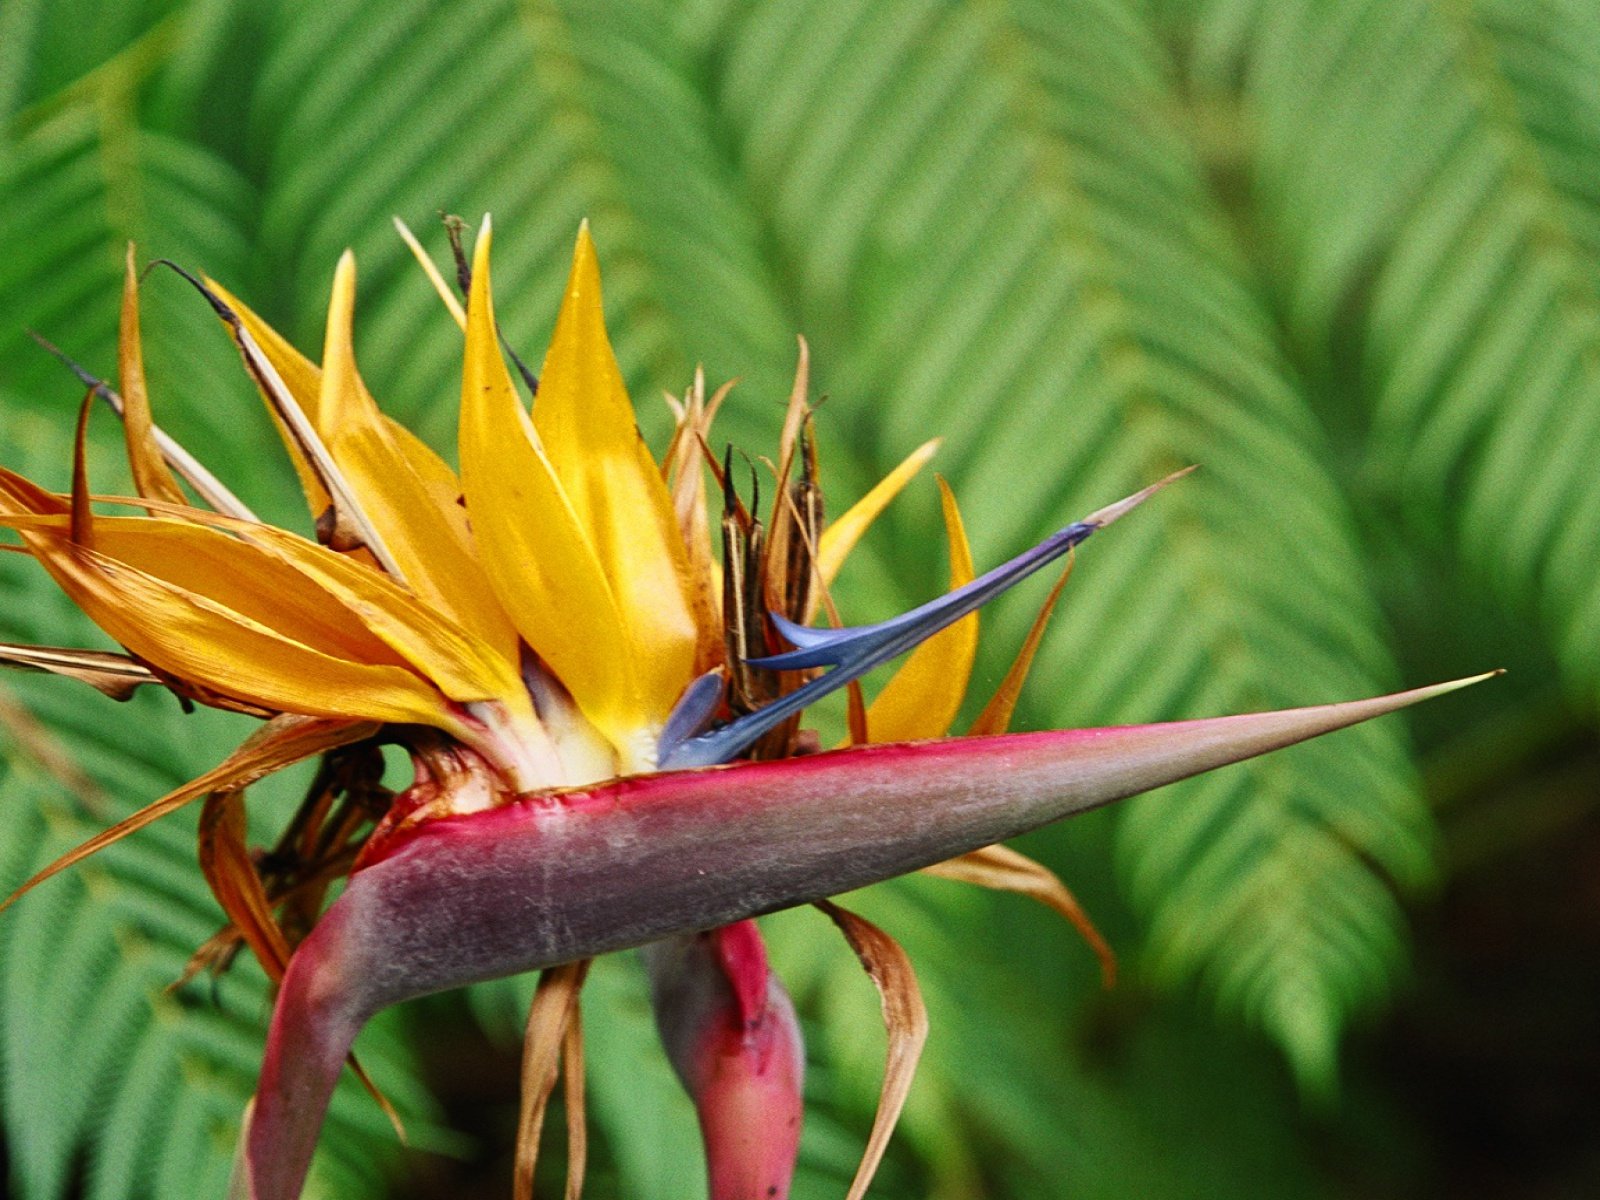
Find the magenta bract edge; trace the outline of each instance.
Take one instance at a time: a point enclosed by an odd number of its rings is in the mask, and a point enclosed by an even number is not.
[[[559,794],[532,796],[497,809],[433,820],[395,837],[349,884],[292,958],[274,1012],[245,1158],[254,1200],[296,1200],[331,1092],[358,1029],[376,1012],[403,999],[639,945],[670,935],[713,927],[885,880],[1103,804],[1367,720],[1475,682],[1482,676],[1376,698],[1275,712],[1157,724],[862,747],[801,758],[638,776]]]

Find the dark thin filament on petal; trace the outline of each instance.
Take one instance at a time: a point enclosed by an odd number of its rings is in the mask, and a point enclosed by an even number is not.
[[[186,481],[205,502],[218,512],[254,523],[260,523],[259,518],[212,473],[159,426],[152,425],[151,433],[167,465]],[[124,402],[119,393],[44,337],[30,330],[29,334],[38,344],[63,364],[85,385],[109,405],[119,418],[123,418]]]

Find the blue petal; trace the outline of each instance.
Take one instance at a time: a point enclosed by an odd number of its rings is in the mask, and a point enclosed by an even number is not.
[[[1088,537],[1099,526],[1080,523],[1062,529],[1033,548],[955,590],[889,620],[875,624],[824,630],[794,624],[775,613],[771,615],[780,632],[798,649],[778,654],[746,660],[752,665],[778,671],[823,666],[844,666],[878,655],[884,646],[905,644],[902,649],[915,645],[994,598]]]
[[[685,688],[668,716],[658,740],[657,751],[658,762],[666,760],[678,745],[702,731],[710,722],[723,699],[726,683],[723,673],[719,670],[712,670],[698,677]]]
[[[794,651],[747,660],[751,665],[779,670],[829,666],[835,668],[761,709],[718,728],[664,747],[659,763],[662,769],[708,766],[728,762],[790,716],[882,664],[911,649],[1063,555],[1094,533],[1122,516],[1158,490],[1194,469],[1190,466],[1051,535],[1036,546],[957,589],[890,620],[875,624],[828,630],[797,625],[776,614],[771,615],[783,635],[797,647]]]
[[[664,751],[659,762],[663,768],[706,766],[729,761],[785,719],[869,671],[912,648],[1065,553],[1093,533],[1098,526],[1081,523],[1063,529],[1030,550],[960,588],[893,619],[878,624],[825,631],[779,623],[786,637],[803,628],[812,647],[748,661],[755,665],[781,670],[827,665],[835,668],[757,711],[707,733],[681,741]]]

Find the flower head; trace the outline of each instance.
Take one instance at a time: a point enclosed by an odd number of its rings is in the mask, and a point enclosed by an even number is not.
[[[221,966],[244,944],[281,985],[240,1167],[239,1194],[269,1200],[298,1196],[330,1092],[363,1022],[395,1001],[517,971],[545,970],[529,1019],[517,1194],[528,1195],[544,1105],[564,1061],[570,1080],[582,1069],[576,998],[593,955],[643,945],[664,1046],[700,1113],[715,1197],[786,1194],[798,1143],[804,1054],[793,1006],[768,965],[754,915],[813,901],[837,924],[881,990],[892,1039],[881,1107],[852,1196],[863,1194],[903,1101],[927,1025],[909,963],[890,937],[826,897],[918,868],[1036,896],[1079,925],[1111,971],[1111,958],[1060,879],[997,842],[1059,817],[1377,715],[1458,685],[1311,709],[1131,728],[1008,735],[1005,730],[1064,573],[1004,681],[966,738],[947,740],[973,667],[979,607],[1120,518],[1170,479],[1087,516],[1001,566],[977,574],[954,496],[940,480],[951,562],[951,591],[891,620],[844,626],[828,589],[863,530],[933,453],[930,442],[839,519],[826,521],[808,395],[805,343],[763,510],[710,449],[711,424],[728,389],[707,398],[702,378],[675,405],[677,433],[659,465],[643,443],[604,327],[596,249],[583,228],[560,312],[529,411],[516,387],[493,310],[487,220],[468,265],[465,308],[438,284],[464,335],[458,472],[380,410],[360,378],[353,346],[355,260],[339,261],[320,364],[313,363],[216,282],[193,280],[228,326],[278,424],[310,505],[314,538],[264,524],[152,421],[139,346],[138,281],[130,248],[117,390],[88,378],[71,493],[60,496],[0,468],[0,522],[125,652],[0,647],[7,663],[74,676],[118,697],[144,685],[265,720],[229,759],[43,870],[20,890],[201,796],[201,865],[229,921],[194,964]],[[267,773],[317,755],[323,759],[305,801],[270,854],[253,856],[244,842],[244,789]],[[84,466],[85,423],[97,393],[122,414],[136,497],[95,496]],[[800,722],[807,706],[842,688],[851,692],[848,747],[824,753]],[[414,775],[398,792],[384,785],[380,745],[409,750]],[[857,681],[900,655],[910,655],[867,706]],[[721,554],[714,551],[707,475],[722,489]]]

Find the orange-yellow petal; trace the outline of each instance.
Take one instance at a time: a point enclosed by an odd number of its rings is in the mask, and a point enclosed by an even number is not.
[[[685,552],[669,492],[635,424],[634,413],[604,326],[599,265],[586,223],[579,231],[570,277],[544,364],[532,421],[564,490],[601,563],[629,635],[647,718],[663,720],[693,673],[697,635]]]
[[[829,526],[821,535],[817,553],[818,570],[825,584],[831,585],[850,552],[873,522],[938,450],[941,439],[935,438],[919,446],[864,496]]]
[[[236,930],[274,983],[281,980],[290,955],[289,943],[272,912],[271,905],[248,850],[243,789],[235,788],[212,792],[205,801],[200,821],[198,855],[201,868],[214,896]]]
[[[122,416],[128,457],[137,491],[140,495],[176,503],[185,503],[185,497],[155,442],[144,368],[139,313],[138,280],[134,245],[130,242],[127,248],[119,337],[119,381],[123,404]]]
[[[365,627],[453,699],[463,702],[491,699],[503,701],[516,712],[532,711],[517,665],[467,629],[374,570],[282,530],[265,525],[249,532],[262,550],[279,558],[361,620]]]
[[[183,590],[202,594],[248,619],[283,633],[307,646],[353,660],[400,665],[405,661],[339,606],[331,604],[325,590],[311,585],[303,576],[253,548],[206,529],[171,521],[159,523],[140,518],[98,517],[93,520],[94,544],[113,559]],[[70,511],[67,501],[0,467],[0,520],[14,528],[42,530],[57,536],[71,526],[60,519]],[[187,511],[193,520],[223,522],[227,519],[194,510],[173,510],[172,515]]]
[[[356,274],[354,257],[347,251],[337,267],[330,304],[320,384],[319,431],[411,590],[424,601],[447,614],[513,664],[518,660],[517,633],[496,599],[474,554],[454,474],[414,436],[396,437],[394,424],[383,417],[357,373],[352,340]]]
[[[352,662],[311,648],[201,596],[50,534],[25,535],[58,584],[106,633],[133,652],[182,679],[195,681],[227,696],[289,712],[451,726],[442,696],[417,674],[402,667]]]
[[[191,510],[192,520],[247,530],[255,542],[243,541],[199,524],[139,517],[95,517],[92,548],[72,542],[70,504],[8,472],[0,472],[0,524],[19,530],[30,550],[77,603],[114,639],[163,670],[232,698],[288,712],[425,723],[456,731],[459,716],[445,698],[464,703],[492,699],[527,706],[514,669],[443,617],[377,572],[280,530]]]
[[[892,677],[868,708],[866,724],[871,740],[878,743],[920,740],[945,736],[958,713],[970,677],[978,640],[978,614],[974,611],[919,646]],[[941,477],[939,484],[950,550],[952,589],[968,584],[974,577],[972,558],[957,505],[947,484]]]
[[[498,597],[523,636],[571,692],[584,714],[622,750],[636,742],[645,706],[633,671],[636,653],[602,568],[517,395],[500,352],[492,300],[489,255],[492,237],[487,219],[477,244],[469,304],[459,439],[464,491],[481,558]]]

